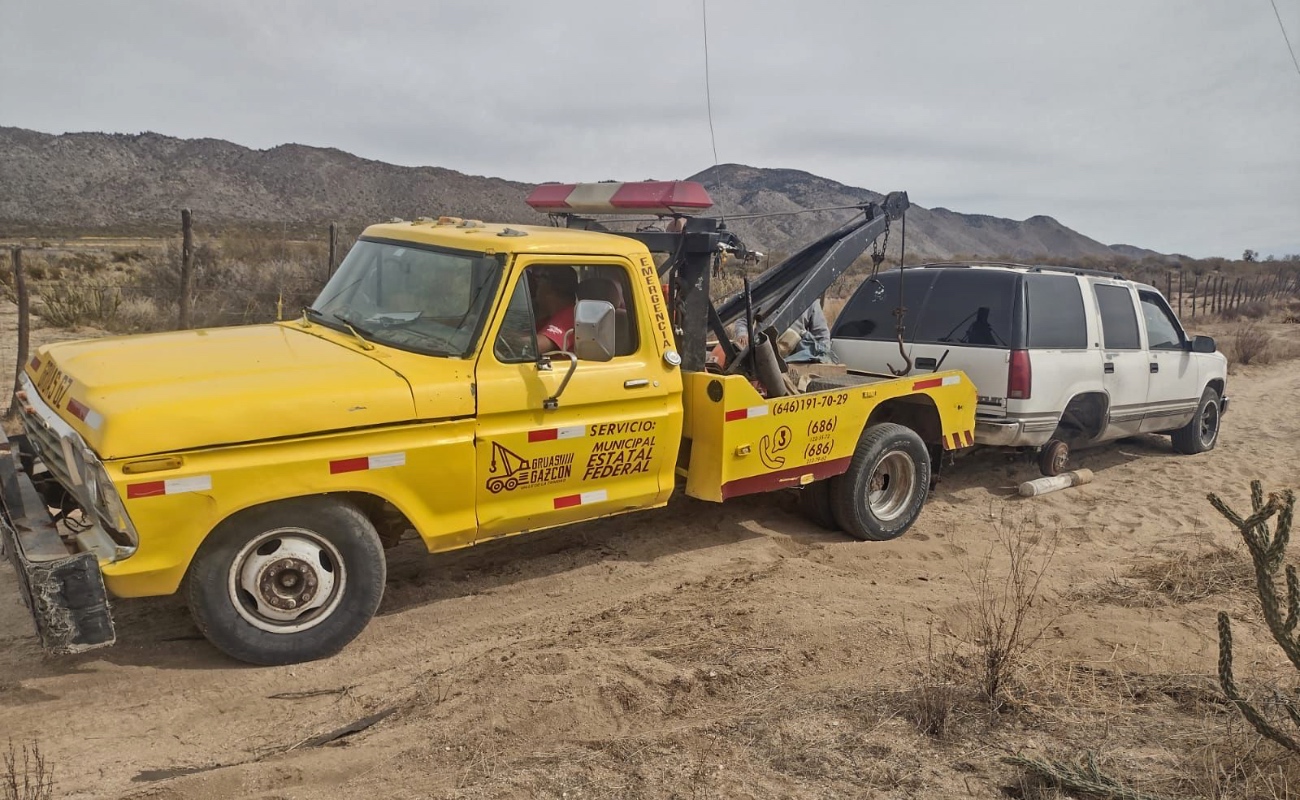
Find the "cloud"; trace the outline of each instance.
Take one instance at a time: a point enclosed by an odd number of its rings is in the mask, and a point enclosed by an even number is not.
[[[1002,1],[976,4],[934,0],[888,6],[815,0],[779,5],[710,0],[708,12],[713,121],[721,161],[801,169],[872,190],[906,188],[918,203],[1017,218],[1046,213],[1092,237],[1196,255],[1225,254],[1297,241],[1300,209],[1300,83],[1269,7],[1106,0],[1071,5]],[[315,2],[105,2],[46,0],[5,7],[6,46],[0,49],[0,101],[5,123],[47,131],[100,130],[223,138],[259,148],[290,141],[336,148],[395,163],[439,166],[527,181],[685,176],[713,163],[706,104],[701,3],[670,0],[652,6],[577,0],[554,4],[520,2],[339,4]],[[1293,41],[1300,42],[1300,6],[1282,8]]]

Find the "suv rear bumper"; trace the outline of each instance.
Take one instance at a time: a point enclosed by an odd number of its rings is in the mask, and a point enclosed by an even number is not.
[[[26,442],[12,442],[0,431],[0,540],[0,551],[16,570],[20,594],[33,618],[37,634],[45,651],[55,654],[69,654],[114,644],[115,633],[105,587],[97,558],[90,552],[73,553],[66,546],[48,509],[23,465],[17,446]]]
[[[1036,420],[1004,419],[1000,420],[982,419],[977,418],[975,430],[975,440],[978,445],[1009,447],[1035,447],[1043,445],[1050,439],[1059,421],[1053,417],[1049,419]]]

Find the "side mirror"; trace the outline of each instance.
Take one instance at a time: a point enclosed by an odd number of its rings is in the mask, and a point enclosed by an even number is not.
[[[1217,346],[1215,341],[1211,336],[1198,335],[1193,338],[1191,345],[1192,352],[1199,353],[1213,353],[1217,351]]]
[[[574,352],[580,360],[608,362],[615,356],[615,309],[611,303],[601,300],[579,300],[575,306],[574,319]]]

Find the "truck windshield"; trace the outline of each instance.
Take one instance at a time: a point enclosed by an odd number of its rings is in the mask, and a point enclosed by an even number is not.
[[[308,312],[314,322],[342,330],[347,330],[377,343],[430,355],[464,357],[473,352],[488,307],[501,276],[502,264],[496,257],[386,240],[359,239]]]

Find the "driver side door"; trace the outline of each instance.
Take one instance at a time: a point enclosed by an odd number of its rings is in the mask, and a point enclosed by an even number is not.
[[[505,290],[508,301],[492,328],[475,370],[478,411],[476,435],[476,503],[479,526],[478,541],[655,504],[661,492],[660,475],[665,451],[676,453],[665,439],[678,435],[669,414],[668,385],[654,373],[659,360],[649,330],[630,329],[625,343],[609,361],[578,361],[553,410],[544,406],[559,390],[571,363],[566,353],[539,358],[535,340],[536,322],[530,291],[529,266],[570,267],[585,275],[597,271],[618,280],[626,306],[624,320],[636,328],[637,313],[633,266],[624,260],[582,258],[522,257]]]

